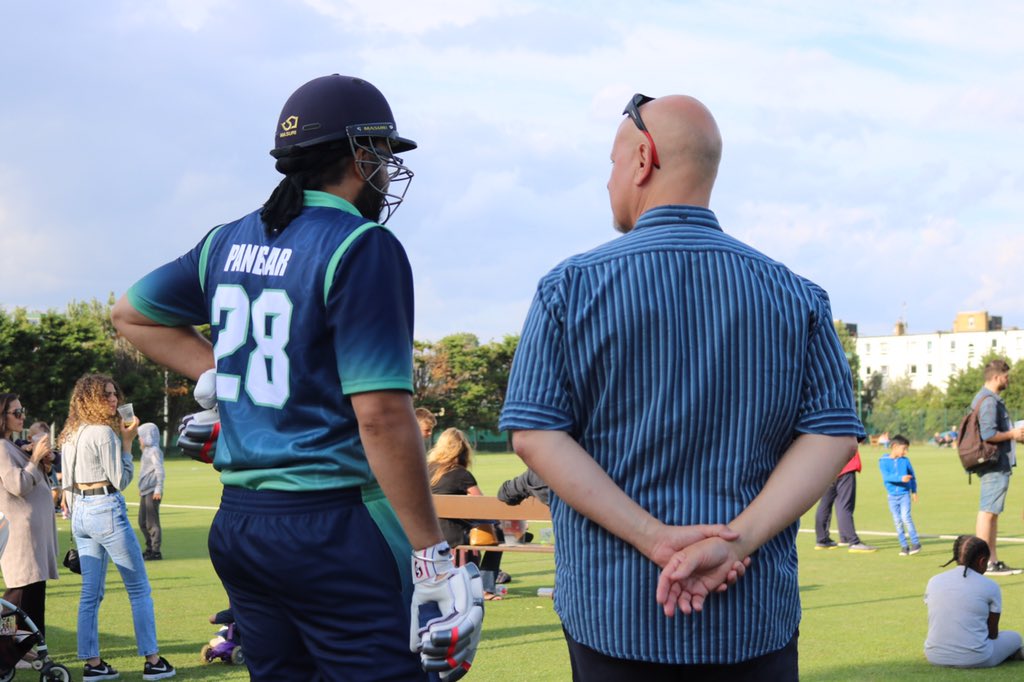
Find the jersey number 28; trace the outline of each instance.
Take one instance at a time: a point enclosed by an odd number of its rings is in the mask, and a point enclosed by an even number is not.
[[[245,390],[254,404],[281,409],[290,397],[289,378],[290,364],[286,349],[290,336],[290,323],[293,306],[285,290],[270,289],[262,291],[256,299],[251,301],[246,291],[239,285],[222,284],[217,287],[212,300],[211,320],[214,326],[221,326],[214,347],[214,354],[218,363],[217,398],[224,401],[237,401],[243,380],[241,376],[222,372],[220,360],[234,354],[246,345],[250,332],[256,347],[250,352],[244,378]]]

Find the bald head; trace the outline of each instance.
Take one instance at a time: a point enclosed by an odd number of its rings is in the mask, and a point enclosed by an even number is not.
[[[649,140],[630,118],[625,118],[618,129],[612,155],[613,175],[609,185],[616,227],[627,232],[641,213],[657,206],[675,204],[693,205],[707,207],[717,174],[722,148],[721,138],[716,122],[708,109],[699,101],[689,96],[673,95],[651,100],[639,109],[657,152],[659,167],[654,168]]]

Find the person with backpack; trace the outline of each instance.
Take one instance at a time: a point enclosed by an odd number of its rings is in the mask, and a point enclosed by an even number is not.
[[[1005,404],[1000,395],[1009,385],[1010,366],[1005,360],[996,358],[990,361],[984,368],[984,384],[971,402],[971,410],[978,409],[978,424],[980,436],[987,443],[997,445],[999,457],[972,470],[977,475],[980,482],[980,502],[976,525],[976,535],[988,542],[990,553],[986,573],[995,576],[1015,575],[1022,573],[1022,569],[1011,567],[997,557],[997,539],[998,517],[1003,510],[1013,468],[1016,464],[1012,441],[1024,441],[1024,427],[1014,428]]]

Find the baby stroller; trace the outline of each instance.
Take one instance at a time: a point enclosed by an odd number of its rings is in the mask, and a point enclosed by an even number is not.
[[[38,673],[40,682],[70,682],[71,678],[68,668],[56,663],[49,657],[48,650],[42,634],[32,620],[17,606],[0,598],[0,682],[9,682],[14,679],[17,663],[35,646],[37,658],[30,663],[33,671]],[[0,555],[2,555],[9,537],[9,525],[7,519],[0,512]],[[20,616],[28,630],[19,632],[17,623]]]
[[[210,663],[217,659],[229,664],[240,665],[244,664],[244,657],[241,645],[241,632],[234,621],[232,610],[228,609],[217,613],[211,620],[212,623],[224,625],[210,642],[201,648],[201,662]]]

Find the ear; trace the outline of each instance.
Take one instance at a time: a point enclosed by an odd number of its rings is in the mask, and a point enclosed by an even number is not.
[[[639,143],[636,150],[637,164],[634,170],[634,181],[635,185],[640,186],[646,183],[650,177],[654,168],[651,156],[651,150],[645,139],[644,141]]]

